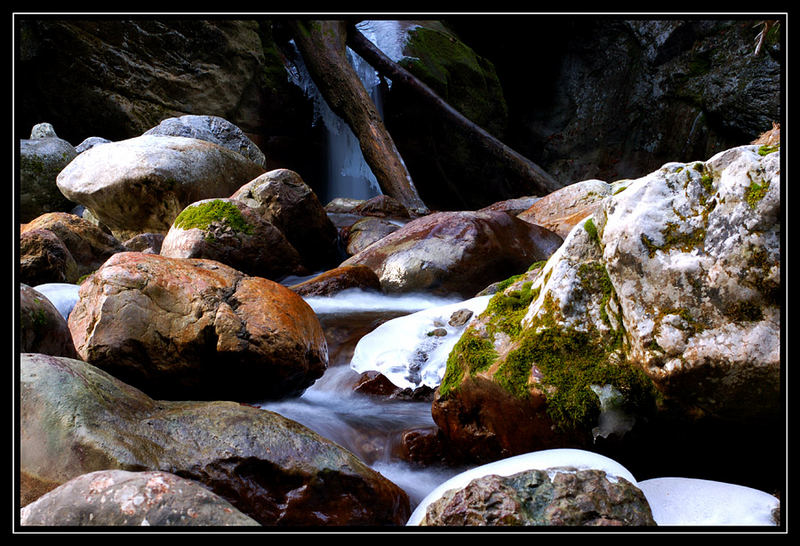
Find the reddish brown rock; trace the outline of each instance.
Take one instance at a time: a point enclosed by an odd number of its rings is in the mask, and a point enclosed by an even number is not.
[[[62,241],[51,231],[44,229],[28,229],[21,233],[19,241],[20,262],[19,273],[19,278],[21,282],[31,285],[50,283],[76,282],[79,278],[78,267],[72,255]]]
[[[370,267],[379,276],[384,292],[428,291],[459,294],[465,297],[471,297],[490,283],[524,271],[534,262],[546,259],[564,242],[560,236],[542,227],[525,222],[503,212],[487,211],[483,212],[439,212],[413,220],[400,229],[386,236],[346,261],[342,265],[362,264]]]
[[[121,253],[114,256],[99,270],[81,285],[80,298],[70,316],[69,325],[76,348],[82,359],[99,367],[154,396],[166,399],[212,399],[261,400],[298,394],[320,377],[327,366],[327,349],[323,331],[312,309],[294,292],[267,279],[248,276],[219,262],[197,259],[178,259],[143,253]]]
[[[549,194],[533,203],[531,207],[516,216],[522,220],[550,229],[565,239],[569,232],[577,223],[591,215],[594,211],[598,209],[603,199],[611,194],[613,186],[599,180],[587,180],[572,184]]]
[[[410,218],[411,216],[407,208],[395,198],[387,195],[378,195],[363,202],[355,206],[352,210],[353,213],[364,216],[370,216],[386,218]]]
[[[497,383],[480,377],[472,377],[460,383],[456,396],[442,397],[437,389],[431,410],[434,421],[441,429],[450,445],[468,459],[483,463],[531,451],[567,447],[582,448],[591,440],[579,432],[557,430],[545,410],[547,401],[543,393],[534,391],[526,398],[515,397]]]
[[[368,290],[381,291],[380,281],[372,270],[366,266],[355,265],[351,266],[342,266],[325,272],[313,278],[289,287],[301,296],[327,296],[332,295],[344,289],[357,288]]]
[[[43,214],[20,228],[22,234],[30,230],[43,229],[50,231],[60,239],[73,257],[78,267],[78,276],[82,276],[92,272],[101,266],[112,255],[126,250],[120,241],[88,220],[70,213],[57,212]],[[66,282],[74,282],[70,280]]]

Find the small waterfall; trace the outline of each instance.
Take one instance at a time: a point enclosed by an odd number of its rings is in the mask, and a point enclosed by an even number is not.
[[[336,197],[367,199],[382,194],[379,184],[363,156],[357,139],[347,124],[331,111],[309,74],[300,53],[296,50],[290,70],[290,81],[301,88],[314,104],[314,125],[321,123],[325,129],[327,145],[326,172],[326,186],[320,197],[325,203]],[[408,22],[387,20],[369,20],[358,23],[357,28],[389,57],[396,62],[403,56],[402,50],[408,31],[418,26]],[[380,115],[383,116],[383,102],[381,94],[381,80],[374,68],[349,48],[346,48],[347,57],[374,103]],[[385,80],[387,86],[391,86],[391,81]]]
[[[290,80],[301,88],[314,104],[314,125],[321,123],[325,129],[326,147],[326,185],[320,196],[322,202],[328,202],[337,196],[358,199],[367,199],[382,194],[377,180],[363,157],[358,140],[348,125],[330,109],[325,100],[314,83],[303,62],[299,51],[295,56],[293,69],[290,73]],[[380,80],[374,69],[356,54],[347,47],[347,56],[382,117],[382,101],[379,88]]]

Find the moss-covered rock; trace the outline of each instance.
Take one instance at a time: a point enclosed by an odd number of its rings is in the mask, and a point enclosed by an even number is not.
[[[255,209],[240,201],[231,198],[202,200],[191,204],[178,214],[173,225],[167,233],[161,245],[160,255],[172,258],[204,258],[218,261],[249,274],[275,280],[279,280],[290,274],[305,275],[306,269],[302,266],[300,255],[278,228],[268,221]]]
[[[625,191],[608,195],[592,216],[574,226],[559,249],[538,272],[503,282],[485,311],[456,344],[433,406],[434,419],[450,438],[469,452],[481,443],[494,456],[593,441],[602,436],[623,435],[666,410],[690,421],[701,415],[724,422],[753,422],[774,417],[780,406],[779,311],[779,221],[777,217],[779,173],[778,154],[759,155],[757,146],[746,146],[716,155],[706,162],[670,165],[628,184]],[[764,181],[764,193],[752,204],[747,192],[754,177]],[[498,409],[486,399],[502,391],[509,407]],[[549,427],[531,425],[536,422],[549,422]],[[508,422],[509,413],[520,414]]]

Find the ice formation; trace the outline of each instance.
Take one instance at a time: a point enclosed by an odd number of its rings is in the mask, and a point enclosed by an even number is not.
[[[448,356],[469,322],[485,310],[491,296],[481,296],[464,301],[427,309],[405,316],[389,320],[359,340],[351,362],[351,368],[357,372],[378,371],[398,387],[415,389],[424,385],[433,388],[439,385],[444,374]],[[473,315],[463,324],[451,324],[451,315],[463,309],[468,309]]]

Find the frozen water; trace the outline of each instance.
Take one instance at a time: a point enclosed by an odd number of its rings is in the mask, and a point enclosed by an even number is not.
[[[359,340],[351,362],[351,368],[357,372],[378,371],[398,387],[414,389],[424,385],[433,388],[439,385],[444,374],[448,356],[469,322],[485,310],[491,296],[483,296],[424,310],[387,321]],[[449,323],[452,314],[462,309],[469,309],[474,315],[463,325],[454,326]]]
[[[763,491],[738,485],[714,481],[690,478],[665,477],[645,480],[638,483],[638,487],[643,491],[650,505],[654,518],[658,525],[693,525],[710,526],[733,525],[743,526],[776,525],[772,518],[772,511],[779,506],[779,502],[777,498]]]
[[[388,57],[395,62],[397,62],[404,57],[403,50],[408,36],[408,32],[420,26],[415,24],[410,24],[406,21],[388,20],[366,20],[361,22],[357,26],[358,30]]]
[[[357,199],[369,199],[382,193],[376,178],[364,159],[358,140],[346,122],[333,112],[314,83],[298,51],[293,60],[293,66],[289,73],[291,82],[301,88],[314,105],[314,123],[322,123],[326,131],[327,149],[327,186],[322,198],[325,202],[337,197],[347,197]],[[347,47],[346,52],[347,57],[374,103],[378,112],[382,117],[382,104],[377,73],[372,67]]]

